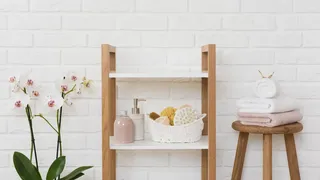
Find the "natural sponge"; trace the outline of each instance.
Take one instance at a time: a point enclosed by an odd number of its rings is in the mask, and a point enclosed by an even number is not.
[[[174,125],[173,122],[173,120],[175,116],[176,108],[172,107],[168,107],[164,109],[160,114],[162,116],[166,116],[168,117],[170,121],[170,125]]]
[[[154,121],[160,123],[164,125],[168,125],[169,126],[170,125],[170,121],[168,117],[164,116],[158,118]]]
[[[154,112],[151,112],[149,116],[151,119],[155,120],[161,116]]]

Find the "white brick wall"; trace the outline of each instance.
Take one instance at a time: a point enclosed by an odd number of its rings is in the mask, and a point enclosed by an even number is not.
[[[169,0],[161,0],[163,1],[155,0],[136,0],[136,11],[139,12],[187,12],[188,10],[188,1],[186,0],[177,0],[173,1]]]
[[[74,15],[70,16],[63,16],[62,19],[62,28],[68,30],[98,30],[96,29],[103,30],[114,29],[115,27],[116,21],[115,16],[97,16],[91,15],[93,16],[81,15],[82,16],[77,15]]]
[[[223,29],[230,30],[274,30],[275,28],[275,18],[272,16],[267,16],[263,15],[261,16],[257,15],[251,16],[252,15],[244,16],[232,15],[234,16],[225,16],[223,19]]]
[[[268,13],[275,13],[292,12],[293,2],[292,0],[271,0],[267,1],[261,0],[243,0],[241,10],[244,12],[248,12],[263,13],[267,12]]]
[[[39,47],[82,47],[86,46],[86,34],[81,32],[40,32],[34,34],[34,46]]]
[[[204,13],[213,12],[239,12],[240,8],[240,1],[236,0],[226,0],[222,1],[216,0],[190,0],[189,3],[189,10],[192,12]]]
[[[167,17],[165,16],[160,16],[154,15],[156,16],[144,15],[137,15],[135,16],[131,14],[129,15],[119,16],[117,19],[117,29],[122,30],[166,30],[167,28]]]
[[[194,37],[193,33],[187,32],[143,32],[142,35],[141,40],[142,46],[147,47],[190,47],[194,46]]]
[[[9,24],[8,27],[9,29],[18,30],[39,30],[37,29],[46,30],[44,29],[51,30],[56,30],[61,28],[61,20],[60,16],[54,15],[22,15],[18,14],[20,15],[15,15],[9,16],[9,21],[8,19]]]
[[[7,11],[9,12],[12,11],[14,12],[19,11],[28,11],[29,7],[28,0],[14,0],[10,1],[1,1],[0,4],[0,11],[5,11],[3,12]]]
[[[30,3],[31,10],[35,12],[80,12],[81,10],[81,0],[32,0]]]
[[[32,33],[28,32],[15,32],[1,31],[0,33],[0,37],[1,41],[0,42],[0,46],[5,47],[31,47],[33,43],[33,37]]]
[[[320,138],[319,122],[320,90],[320,57],[319,53],[320,41],[320,2],[315,0],[166,0],[0,0],[0,99],[0,172],[2,179],[14,180],[18,179],[13,167],[12,154],[15,149],[28,153],[29,145],[28,126],[24,117],[15,115],[9,107],[10,90],[7,81],[8,76],[15,71],[32,68],[37,78],[48,86],[52,86],[59,73],[73,70],[97,81],[97,89],[94,94],[84,96],[76,99],[76,105],[65,110],[65,118],[63,124],[65,153],[68,157],[68,171],[79,165],[94,165],[95,169],[89,170],[83,180],[102,180],[101,157],[101,90],[100,47],[102,43],[109,43],[117,46],[117,70],[122,71],[152,71],[164,69],[175,71],[200,69],[200,46],[210,43],[217,44],[217,180],[230,179],[237,140],[237,135],[230,126],[235,117],[236,108],[235,103],[237,99],[251,94],[251,83],[259,77],[258,68],[266,73],[276,72],[274,77],[278,79],[284,90],[288,95],[299,99],[304,106],[304,131],[296,137],[302,179],[307,180],[319,179],[319,162],[320,146],[312,141]],[[191,180],[200,180],[200,151],[119,151],[117,162],[117,180],[174,180],[178,179]],[[130,110],[133,96],[147,99],[142,109],[147,112],[158,111],[167,105],[177,106],[188,103],[200,110],[200,83],[176,82],[172,83],[162,82],[120,82],[118,92],[118,110]],[[254,135],[249,138],[248,152],[243,176],[243,180],[254,180],[261,179],[262,153],[261,136]],[[37,138],[41,165],[46,169],[53,157],[56,137],[50,128],[38,118],[35,128]],[[289,179],[283,136],[274,136],[274,180]]]
[[[82,10],[85,12],[132,12],[135,8],[135,1],[133,0],[83,0],[83,6]]]
[[[206,15],[197,15],[194,14],[190,15],[174,15],[168,16],[169,25],[168,29],[171,30],[210,30],[221,29],[221,18],[220,16],[210,15],[204,14]]]

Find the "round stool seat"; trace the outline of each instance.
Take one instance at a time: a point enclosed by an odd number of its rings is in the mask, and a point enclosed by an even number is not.
[[[291,134],[296,133],[302,131],[303,127],[304,126],[300,123],[294,123],[280,126],[274,127],[265,127],[248,125],[244,125],[239,122],[241,121],[236,121],[232,123],[232,128],[237,131],[242,132],[257,134]]]

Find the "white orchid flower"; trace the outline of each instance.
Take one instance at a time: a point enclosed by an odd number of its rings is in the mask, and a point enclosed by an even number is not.
[[[31,73],[29,73],[25,78],[25,86],[28,88],[34,88],[40,85],[38,82],[39,82],[35,76]]]
[[[64,101],[66,105],[71,106],[73,105],[72,98],[71,99],[70,95],[68,95],[64,97]]]
[[[23,89],[24,88],[23,83],[25,80],[25,78],[23,78],[27,75],[25,74],[16,74],[9,77],[9,83],[11,84],[12,92],[16,93]]]
[[[82,94],[82,92],[90,93],[94,93],[93,92],[95,88],[95,85],[93,80],[90,80],[85,77],[83,77],[82,81],[77,87],[77,94]]]
[[[35,98],[39,98],[43,96],[44,96],[45,92],[45,90],[42,86],[38,85],[37,85],[35,86],[34,86],[27,88],[27,92],[30,97]]]
[[[64,79],[62,80],[57,80],[55,84],[57,89],[58,89],[58,91],[62,93],[63,91],[64,93],[72,89],[72,84]]]
[[[30,103],[30,97],[26,94],[22,92],[18,93],[17,94],[14,98],[13,105],[14,110],[15,109],[19,109],[24,108]]]
[[[48,95],[43,98],[44,100],[44,104],[43,111],[46,113],[58,110],[61,106],[62,107],[64,100],[59,93],[53,93]]]
[[[80,79],[78,75],[74,72],[68,72],[66,76],[65,77],[66,81],[75,83],[79,81]]]
[[[22,90],[19,85],[19,83],[11,83],[11,91],[14,93],[16,93]]]
[[[20,91],[20,90],[23,91],[28,90],[30,88],[35,88],[33,87],[37,86],[35,78],[32,76],[31,71],[28,71],[23,73],[14,75],[9,77],[9,81],[12,86],[12,92],[16,93]],[[26,91],[25,93],[27,93]]]
[[[27,94],[31,97],[34,98],[38,98],[43,95],[44,95],[45,90],[44,89],[38,82],[40,82],[31,74],[29,74],[26,78],[26,82],[25,86]]]
[[[56,86],[60,92],[66,93],[67,92],[73,89],[79,82],[79,77],[75,74],[77,73],[71,72],[67,73],[61,80],[57,80],[56,82]]]

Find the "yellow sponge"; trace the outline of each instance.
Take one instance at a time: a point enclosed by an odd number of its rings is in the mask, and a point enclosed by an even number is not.
[[[173,118],[174,120],[175,113],[177,109],[173,107],[168,107],[164,109],[160,114],[162,116],[166,116],[168,117],[170,121],[170,125],[174,125],[173,122]]]

